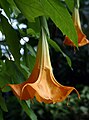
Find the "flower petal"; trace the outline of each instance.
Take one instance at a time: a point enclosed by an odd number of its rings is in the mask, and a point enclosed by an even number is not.
[[[37,101],[47,103],[52,103],[61,102],[66,99],[69,94],[70,94],[74,89],[77,93],[79,97],[79,93],[78,92],[74,87],[64,86],[57,82],[53,74],[52,69],[51,63],[50,59],[48,46],[47,39],[44,29],[42,29],[42,37],[39,41],[37,53],[36,62],[33,70],[30,76],[27,81],[26,81],[21,84],[12,84],[14,85],[8,84],[12,89],[15,95],[21,100],[34,99],[32,98],[36,97]]]
[[[36,99],[40,102],[51,103],[61,102],[66,99],[69,94],[70,94],[74,89],[77,93],[79,97],[78,91],[73,87],[64,86],[58,83],[55,79],[53,75],[47,67],[46,69],[42,69],[39,76],[38,80],[34,83],[28,83],[23,87],[22,94],[22,98],[25,98],[23,97],[25,92],[28,97],[29,95],[29,98],[33,98],[35,95]],[[32,93],[32,95],[34,96],[30,97]],[[33,92],[32,90],[33,87]],[[29,91],[26,91],[27,90]]]

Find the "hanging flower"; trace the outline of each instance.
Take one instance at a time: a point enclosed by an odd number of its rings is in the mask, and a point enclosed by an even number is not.
[[[8,84],[12,89],[14,93],[20,100],[24,100],[33,99],[35,96],[37,100],[37,101],[47,103],[53,103],[60,102],[66,99],[69,94],[70,94],[74,89],[77,93],[79,97],[79,94],[77,90],[73,87],[64,86],[57,82],[55,78],[54,77],[52,70],[51,62],[50,61],[49,50],[47,41],[47,37],[43,28],[42,29],[42,35],[39,41],[38,48],[37,52],[36,61],[34,68],[30,76],[27,81],[22,83],[23,84]]]
[[[79,47],[83,46],[87,44],[89,44],[89,40],[86,39],[86,36],[83,32],[81,26],[79,14],[78,8],[74,8],[74,11],[72,16],[74,24],[78,37],[78,45]],[[66,45],[70,46],[74,46],[76,45],[72,42],[73,41],[69,39],[68,36],[66,36],[64,42],[62,42]]]

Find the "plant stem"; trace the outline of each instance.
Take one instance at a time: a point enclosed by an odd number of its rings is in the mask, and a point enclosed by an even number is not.
[[[78,10],[80,5],[80,3],[79,5],[80,0],[74,0],[74,5]]]
[[[41,16],[39,17],[40,21],[40,26],[44,28],[48,37],[50,38],[49,29],[48,28],[47,21],[45,16]]]

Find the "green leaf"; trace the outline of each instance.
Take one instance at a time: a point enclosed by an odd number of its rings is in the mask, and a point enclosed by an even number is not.
[[[22,64],[21,63],[21,67],[29,74],[27,75],[30,75],[29,68]]]
[[[63,33],[64,34],[68,36],[75,44],[77,47],[78,44],[76,31],[72,20],[70,15],[67,10],[59,1],[60,0],[48,0],[50,5],[50,9],[47,10],[47,6],[44,8],[46,9],[48,14],[52,20],[53,20],[56,25]]]
[[[29,69],[31,73],[32,71],[33,70],[36,58],[36,53],[34,49],[28,44],[26,44],[26,46],[29,51],[30,52],[27,52],[31,54],[28,54],[26,59],[28,59],[25,61],[28,61]]]
[[[8,22],[8,21],[2,14],[1,17],[1,21],[3,32],[5,35],[6,42],[9,47],[10,51],[12,54],[17,64],[19,64],[20,58],[20,44],[17,32],[16,32]]]
[[[4,98],[3,99],[2,95],[0,91],[0,107],[1,107],[3,111],[8,112],[6,104]]]
[[[11,89],[7,86],[5,85],[9,83],[10,83],[10,78],[7,73],[6,68],[5,62],[1,61],[0,62],[0,87],[2,92],[9,92],[10,90]]]
[[[11,10],[12,9],[14,15],[17,17],[20,12],[18,8],[16,6],[13,0],[7,0],[7,1],[10,5]]]
[[[30,106],[30,102],[29,104],[28,101],[19,101],[23,109],[26,113],[31,119],[32,120],[37,120],[37,116],[35,114],[32,110]]]
[[[30,54],[28,59],[29,61],[29,69],[31,73],[34,67],[36,57],[35,57],[31,55]]]
[[[8,3],[12,6],[16,7],[16,6],[13,0],[7,0]]]
[[[10,83],[10,77],[5,73],[7,72],[1,72],[0,75],[0,87],[3,93],[4,92],[9,92],[10,90],[11,89],[7,86],[5,85],[9,83]]]
[[[1,58],[2,54],[2,50],[0,45],[0,60]]]
[[[75,44],[77,47],[78,45],[77,36],[76,31],[74,27],[74,25],[70,15],[67,10],[66,7],[63,6],[59,0],[26,0],[28,1],[22,0],[14,0],[16,4],[26,18],[30,21],[34,21],[34,17],[35,18],[39,16],[47,16],[51,18],[56,25],[63,33],[64,34],[68,36]]]
[[[33,22],[34,21],[34,17],[35,19],[36,17],[44,15],[41,4],[41,1],[39,0],[25,0],[27,1],[23,0],[14,0],[17,6],[21,11],[23,14],[24,15],[28,18],[26,19],[29,19],[30,22]]]
[[[65,58],[66,58],[67,62],[70,67],[72,66],[70,58],[65,54],[57,44],[56,42],[50,39],[48,39],[48,43],[55,49],[55,51],[59,52],[60,51]]]
[[[5,64],[6,63],[1,60],[0,61],[0,72],[4,72],[6,68]]]
[[[36,33],[40,33],[40,23],[39,18],[35,18],[35,22],[28,22],[28,28],[29,28],[33,29]]]
[[[10,15],[11,11],[9,3],[8,4],[7,0],[0,0],[1,7],[3,8],[5,12],[8,17],[9,19],[10,17]]]
[[[37,19],[36,17],[35,22],[28,22],[28,26],[27,33],[28,34],[31,36],[36,37],[34,38],[38,38],[40,34],[40,22],[38,18]]]
[[[27,44],[26,45],[27,49],[29,50],[31,55],[35,57],[36,57],[36,53],[34,49],[33,49],[31,45]]]
[[[27,34],[33,37],[36,37],[37,35],[37,34],[32,28],[28,28],[27,30]]]
[[[74,0],[65,0],[66,3],[71,12],[73,11],[74,5]]]
[[[32,71],[35,63],[36,55],[35,51],[30,45],[26,44],[25,46],[24,44],[24,50],[23,61],[26,66],[27,68],[28,66],[30,73]]]
[[[10,60],[6,60],[5,64],[6,62],[6,70],[9,77],[10,75],[10,77],[12,81],[12,83],[21,83],[26,80],[26,79],[22,71],[21,72],[21,68],[15,64],[15,62]]]
[[[3,113],[1,109],[0,110],[0,120],[4,120],[3,117]]]

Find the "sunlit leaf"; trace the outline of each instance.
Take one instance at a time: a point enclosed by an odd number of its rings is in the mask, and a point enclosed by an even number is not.
[[[74,5],[74,0],[65,0],[66,3],[71,12],[73,11]]]
[[[44,15],[45,16],[49,16],[60,30],[64,33],[62,34],[66,34],[75,44],[77,47],[77,35],[74,27],[73,22],[70,15],[67,10],[61,3],[59,0],[40,0],[42,1],[36,0],[26,0],[28,1],[22,0],[14,0],[16,4],[26,18],[30,21],[34,21],[34,17],[35,19],[36,17]]]
[[[21,0],[17,1],[19,0],[14,0],[17,6],[26,17],[32,22],[35,20],[33,19],[39,16],[44,15],[42,8],[43,8],[41,5],[41,1],[37,0],[25,0],[27,1],[23,0]],[[29,13],[29,14],[28,15],[28,13]]]

